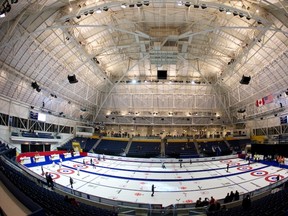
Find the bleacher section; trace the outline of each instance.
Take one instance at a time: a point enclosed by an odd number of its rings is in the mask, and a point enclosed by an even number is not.
[[[165,154],[170,157],[181,158],[188,158],[199,157],[195,146],[193,142],[167,142],[165,146]]]
[[[284,189],[286,190],[281,190],[273,194],[271,194],[263,198],[253,201],[253,197],[252,200],[251,207],[247,209],[243,209],[243,208],[244,207],[240,206],[234,208],[223,210],[217,212],[207,213],[208,216],[228,216],[232,215],[239,216],[261,216],[286,216],[288,213],[288,189]]]
[[[101,141],[93,151],[96,153],[101,154],[114,155],[118,155],[123,154],[128,143],[128,141],[122,141],[110,140],[106,140],[102,139]]]
[[[231,154],[231,150],[228,148],[227,144],[223,141],[210,141],[208,142],[199,142],[198,145],[201,152],[204,156],[218,156]]]
[[[5,151],[6,150],[10,149],[9,148],[9,146],[7,144],[3,143],[0,141],[0,153]]]
[[[130,157],[156,157],[160,155],[160,142],[140,142],[134,141],[136,142],[132,142],[128,153],[127,156]]]
[[[30,138],[35,138],[50,139],[54,139],[54,135],[53,137],[52,133],[39,132],[35,133],[37,132],[32,132],[24,131],[19,134],[18,132],[11,132],[11,136],[15,136],[19,137],[20,136]]]
[[[59,149],[64,150],[69,150],[73,149],[72,144],[74,142],[79,142],[79,143],[81,147],[82,150],[83,148],[83,151],[88,152],[89,152],[96,143],[99,140],[97,139],[78,137],[76,137],[70,140],[59,148]]]
[[[230,146],[233,150],[234,151],[238,153],[241,153],[245,148],[247,144],[251,144],[251,140],[249,139],[242,139],[240,140],[227,140],[230,145]]]
[[[118,214],[113,212],[85,204],[81,203],[74,205],[64,200],[64,196],[54,192],[46,189],[40,186],[36,182],[29,179],[26,175],[22,174],[5,163],[0,159],[0,165],[2,168],[1,170],[8,179],[25,194],[30,198],[36,203],[40,205],[45,211],[45,215],[53,215],[58,216],[56,215],[67,216],[82,216],[91,215],[100,216],[98,215],[105,216],[115,216]]]

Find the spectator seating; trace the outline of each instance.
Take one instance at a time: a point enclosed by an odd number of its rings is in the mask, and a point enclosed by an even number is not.
[[[245,149],[246,145],[251,143],[251,140],[249,139],[242,139],[238,140],[228,140],[228,142],[230,145],[230,146],[233,150],[234,151],[238,153],[239,153],[243,152],[241,151]]]
[[[160,142],[132,142],[128,153],[127,154],[128,157],[155,157],[160,155]]]
[[[96,143],[99,140],[97,139],[86,138],[80,137],[76,137],[72,139],[68,141],[68,142],[61,146],[61,149],[66,150],[68,150],[73,149],[72,144],[74,142],[79,142],[79,143],[81,147],[85,152],[89,152]]]
[[[25,137],[34,138],[38,138],[37,134],[34,132],[22,132],[22,136]]]
[[[231,154],[231,152],[227,145],[224,141],[214,141],[212,142],[199,142],[199,148],[202,154],[206,156],[215,156],[226,155]]]
[[[119,155],[124,152],[128,143],[127,141],[123,141],[107,140],[101,140],[101,141],[98,145],[93,151],[96,153],[101,154],[115,155]]]
[[[257,200],[253,201],[253,198],[251,198],[252,203],[250,208],[246,210],[243,209],[242,206],[238,206],[230,209],[217,211],[218,212],[208,212],[207,215],[210,216],[228,216],[232,215],[239,216],[261,216],[282,216],[287,215],[288,211],[288,189],[285,189],[269,195]]]
[[[51,133],[42,133],[38,132],[38,138],[50,139],[54,139],[54,138]]]
[[[193,142],[167,142],[169,143],[165,145],[165,152],[167,156],[171,157],[182,158],[186,158],[199,157],[195,146]]]
[[[9,180],[25,194],[36,203],[40,205],[45,211],[45,215],[53,215],[58,216],[56,215],[67,216],[84,216],[89,215],[93,216],[93,215],[97,216],[101,215],[102,216],[117,216],[117,213],[107,210],[102,209],[82,203],[77,203],[79,204],[74,205],[65,201],[63,196],[59,194],[44,188],[40,186],[37,182],[32,180],[25,175],[19,172],[1,160],[0,161],[0,165],[2,168],[1,170]]]

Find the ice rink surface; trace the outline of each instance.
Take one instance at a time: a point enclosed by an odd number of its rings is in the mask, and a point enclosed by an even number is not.
[[[276,181],[276,177],[279,173],[281,179],[288,177],[287,169],[256,163],[247,164],[247,161],[236,158],[216,161],[198,162],[190,163],[189,159],[183,160],[182,168],[180,168],[180,162],[173,160],[165,159],[165,168],[162,168],[162,163],[157,159],[149,159],[131,158],[112,156],[99,161],[97,157],[87,157],[89,156],[75,159],[63,160],[61,168],[58,161],[54,164],[49,164],[43,165],[44,172],[51,173],[53,180],[57,183],[70,188],[70,177],[74,180],[73,189],[77,191],[104,198],[136,203],[156,204],[160,204],[165,207],[172,204],[187,203],[194,203],[199,197],[203,198],[212,196],[216,199],[223,199],[229,192],[238,190],[239,194],[250,192],[268,185]],[[41,176],[41,166],[35,166],[28,168]],[[154,197],[151,196],[151,189],[153,183],[156,187]],[[228,172],[226,170],[228,162],[230,164]],[[96,167],[91,165],[91,158]],[[78,175],[77,167],[80,170]]]

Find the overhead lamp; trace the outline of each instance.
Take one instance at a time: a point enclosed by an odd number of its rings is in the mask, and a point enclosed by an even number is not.
[[[106,6],[104,6],[103,9],[103,11],[108,11],[109,8]]]
[[[86,17],[88,15],[88,11],[85,11],[84,14]]]
[[[206,9],[207,7],[207,5],[206,4],[202,4],[201,7],[202,9]]]
[[[73,8],[71,7],[69,7],[69,11],[72,12]]]
[[[66,22],[70,22],[70,19],[68,18],[64,21]]]
[[[135,6],[134,4],[129,4],[129,8],[130,6],[131,8]]]
[[[142,3],[141,2],[137,2],[136,5],[137,7],[141,7],[142,5]]]
[[[222,7],[219,7],[219,11],[222,12],[226,10]]]
[[[246,18],[248,20],[252,19],[251,18],[251,16],[247,15]]]
[[[180,6],[184,5],[183,4],[183,2],[181,1],[177,1],[177,5]]]
[[[226,14],[228,15],[232,14],[230,10],[228,9],[226,9]]]
[[[149,6],[149,1],[147,0],[142,3],[146,6]]]
[[[194,5],[194,8],[199,8],[199,5]]]
[[[100,14],[102,11],[99,7],[96,11],[96,13]]]
[[[0,14],[0,18],[2,18],[6,17],[6,15],[3,11],[3,14],[1,10]]]
[[[244,17],[244,14],[243,13],[239,13],[239,17],[242,18]]]
[[[261,22],[263,21],[259,20],[257,22],[259,25],[263,23]]]
[[[11,4],[15,4],[18,3],[18,0],[11,0]]]
[[[79,19],[81,18],[81,15],[77,15],[76,18]]]
[[[125,9],[126,8],[126,4],[124,2],[121,6],[121,8]]]
[[[190,7],[191,5],[191,3],[190,2],[186,2],[185,5],[186,7]]]
[[[236,12],[235,10],[233,13],[234,16],[237,16],[238,14],[237,10]]]
[[[89,13],[91,16],[94,12],[94,10],[90,10]]]

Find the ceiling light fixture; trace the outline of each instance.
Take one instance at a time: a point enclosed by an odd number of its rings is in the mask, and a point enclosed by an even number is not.
[[[145,2],[143,3],[145,6],[149,6],[149,1],[145,0],[147,1],[143,1]]]
[[[96,11],[96,13],[100,14],[102,11],[99,7]]]
[[[186,7],[190,7],[191,5],[191,3],[190,2],[186,2],[185,5]]]
[[[226,14],[228,15],[232,14],[230,10],[228,9],[226,9]]]
[[[142,3],[141,2],[137,2],[136,6],[137,4],[137,7],[141,7],[142,5]]]
[[[206,9],[207,7],[207,5],[206,4],[202,4],[201,7],[202,9]]]
[[[222,12],[226,10],[222,7],[219,7],[219,11]]]
[[[236,12],[235,10],[233,13],[234,16],[237,16],[238,14],[237,10]]]
[[[126,4],[124,2],[121,6],[121,8],[125,9],[126,8]]]
[[[103,9],[103,11],[108,11],[109,8],[106,6],[104,6]]]

